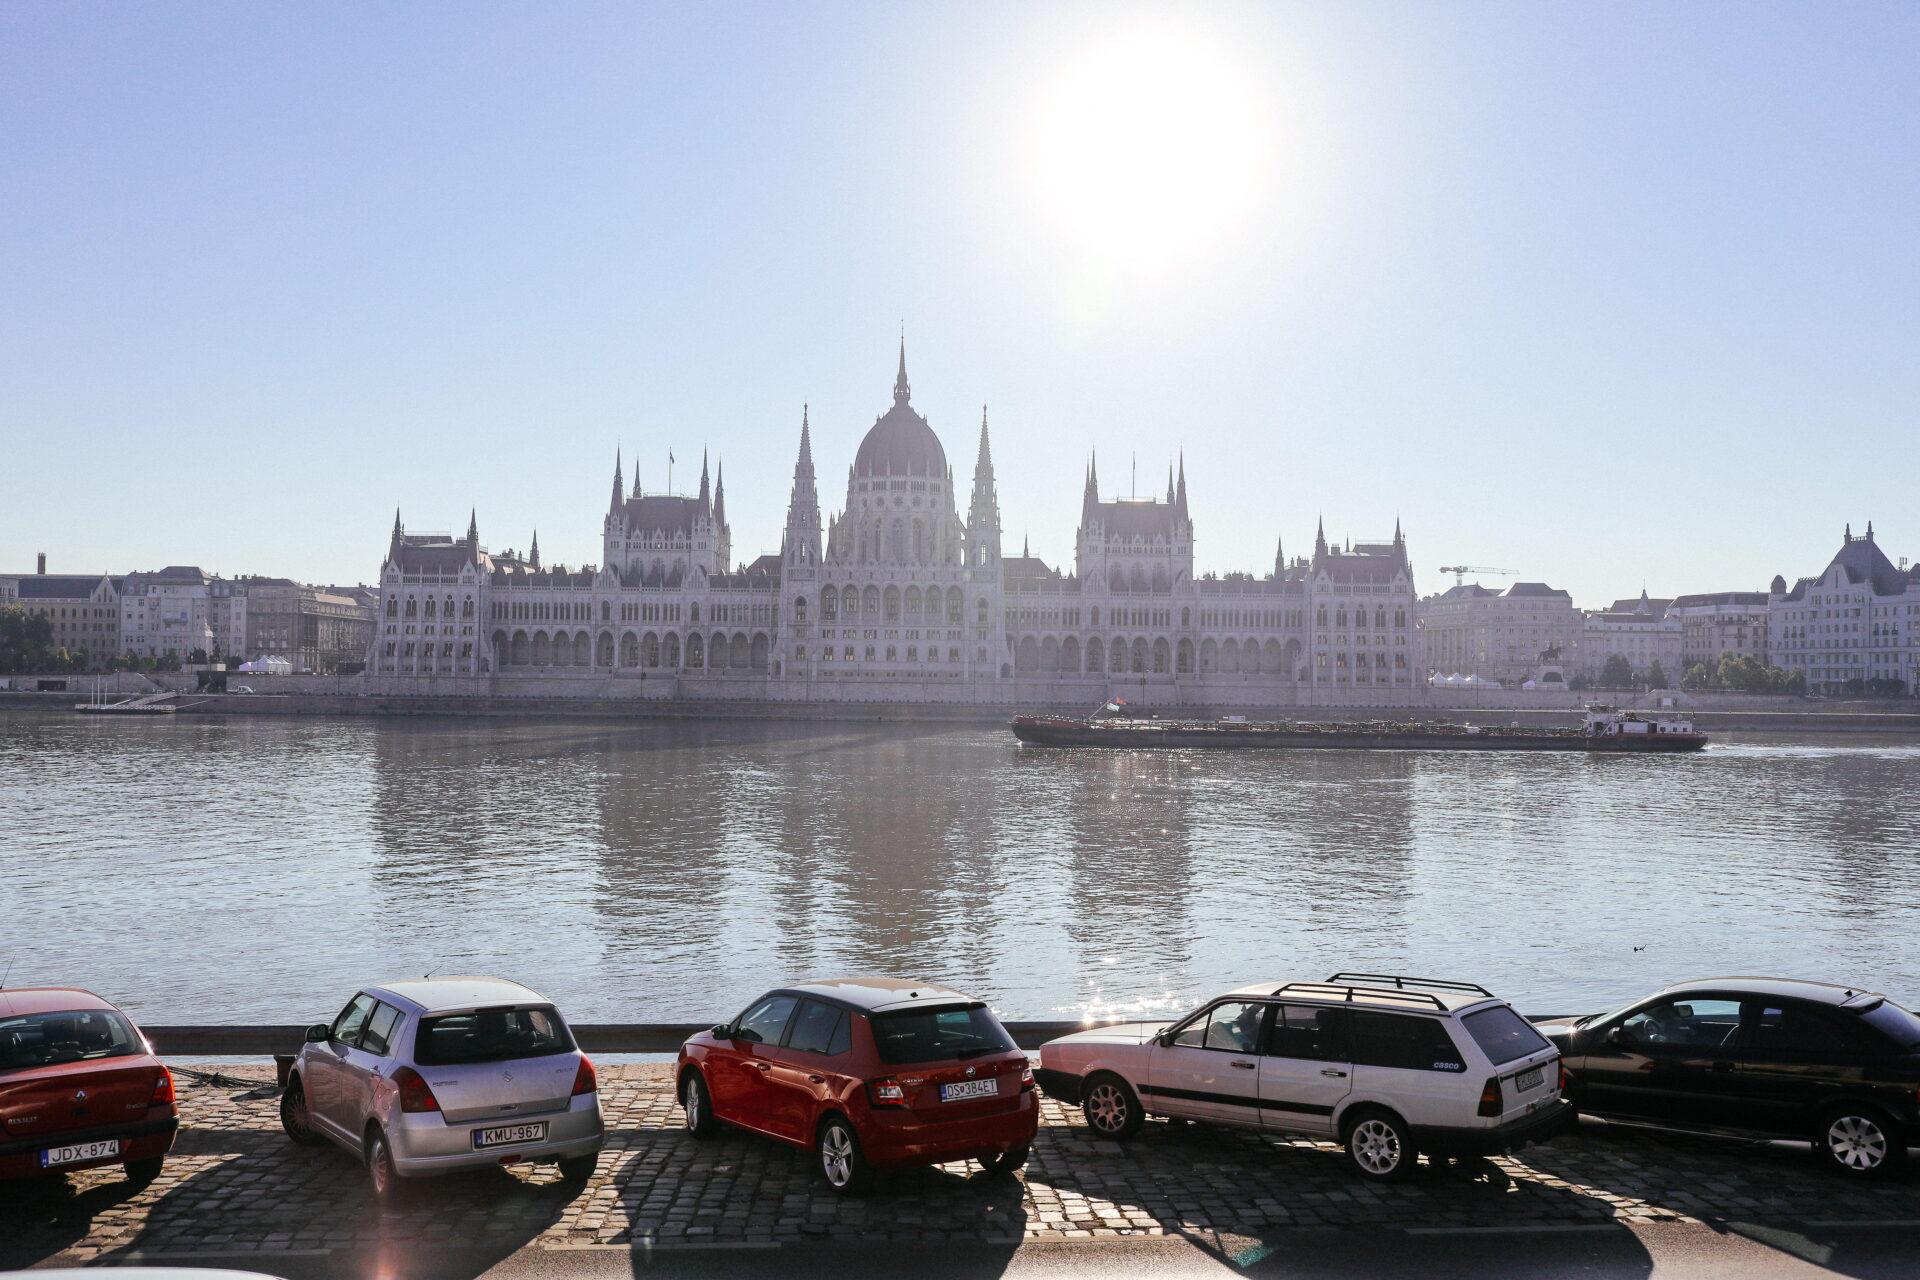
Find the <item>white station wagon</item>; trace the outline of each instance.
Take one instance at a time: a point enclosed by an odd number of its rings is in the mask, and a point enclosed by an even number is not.
[[[605,1139],[595,1071],[553,1005],[538,993],[511,981],[485,977],[436,977],[367,987],[353,997],[332,1023],[310,1026],[281,1098],[281,1119],[287,1135],[299,1144],[330,1140],[363,1159],[376,1200],[387,1204],[399,1196],[400,1180],[493,1164],[554,1161],[569,1179],[585,1180]]]
[[[1177,1023],[1106,1025],[1044,1043],[1035,1079],[1049,1096],[1080,1105],[1093,1132],[1112,1139],[1130,1138],[1149,1114],[1343,1142],[1356,1169],[1369,1178],[1392,1179],[1409,1174],[1422,1150],[1437,1155],[1496,1154],[1551,1135],[1567,1121],[1557,1049],[1507,1004],[1477,985],[1392,975],[1339,973],[1324,982],[1257,983],[1221,996]]]

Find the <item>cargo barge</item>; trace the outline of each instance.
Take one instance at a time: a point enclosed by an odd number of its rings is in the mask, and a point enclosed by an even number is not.
[[[1409,722],[1253,722],[1237,716],[1213,721],[1162,720],[1138,716],[1116,700],[1086,718],[1025,714],[1015,715],[1010,726],[1017,739],[1029,745],[1066,747],[1375,750],[1563,751],[1599,753],[1683,753],[1704,750],[1709,739],[1682,716],[1589,705],[1579,727],[1562,729]]]

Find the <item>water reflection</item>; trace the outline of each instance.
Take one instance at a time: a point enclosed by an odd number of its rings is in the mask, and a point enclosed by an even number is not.
[[[145,1017],[174,1020],[299,1020],[329,1012],[352,985],[378,977],[467,969],[518,975],[588,1019],[719,1019],[774,982],[821,974],[877,972],[941,980],[984,995],[1013,1017],[1168,1013],[1223,985],[1364,966],[1484,980],[1537,1009],[1590,1007],[1678,977],[1726,969],[1832,976],[1920,996],[1920,939],[1906,923],[1920,905],[1919,747],[1741,742],[1684,761],[1434,754],[1122,753],[1021,750],[996,730],[837,725],[195,720],[156,726],[18,714],[0,717],[0,771],[16,783],[0,838],[0,953],[16,956],[13,982],[79,982],[127,999]]]

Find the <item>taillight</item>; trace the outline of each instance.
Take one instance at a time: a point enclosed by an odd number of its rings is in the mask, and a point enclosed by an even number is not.
[[[176,1103],[176,1093],[174,1081],[169,1069],[161,1065],[154,1082],[152,1095],[149,1102],[149,1107],[170,1106]]]
[[[1022,1092],[1032,1091],[1035,1086],[1035,1079],[1033,1070],[1030,1064],[1023,1062],[1020,1077],[1020,1088]]]
[[[402,1066],[390,1077],[398,1089],[402,1112],[407,1113],[438,1112],[441,1108],[429,1085],[419,1073],[410,1067]]]
[[[881,1079],[868,1082],[867,1089],[870,1105],[877,1107],[905,1107],[904,1087],[898,1081],[891,1079]]]
[[[1571,1078],[1564,1060],[1560,1060],[1558,1064],[1558,1082],[1559,1090],[1563,1095],[1567,1092]]]
[[[586,1055],[581,1054],[572,1088],[572,1096],[579,1096],[597,1092],[597,1077],[595,1069],[591,1061]]]
[[[1499,1078],[1488,1078],[1481,1093],[1476,1114],[1482,1117],[1498,1117],[1502,1112],[1502,1099]]]

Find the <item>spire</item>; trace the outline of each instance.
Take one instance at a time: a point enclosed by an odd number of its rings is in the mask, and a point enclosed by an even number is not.
[[[1393,541],[1396,546],[1402,545],[1404,540],[1402,530],[1400,518],[1396,515],[1396,520]]]
[[[810,441],[809,407],[803,404],[803,421],[782,549],[783,558],[790,558],[809,563],[816,563],[822,558],[821,527],[814,466]]]
[[[905,404],[909,399],[910,391],[905,362],[904,335],[904,326],[903,324],[900,341],[898,369],[894,391],[895,404]]]
[[[1274,565],[1274,575],[1277,579],[1284,574],[1285,562],[1283,543],[1283,539],[1276,537],[1276,549]]]
[[[981,568],[998,563],[1000,559],[1000,515],[997,502],[997,488],[991,454],[987,409],[984,404],[970,507],[964,535],[964,557],[968,565]]]
[[[1030,541],[1027,535],[1023,534],[1023,538],[1022,559],[1030,558]]]
[[[470,547],[477,548],[478,537],[477,530],[477,508],[470,508],[470,521],[466,539]]]
[[[987,411],[987,407],[983,404],[982,420],[976,468],[976,482],[983,472],[990,476],[992,472]]]
[[[390,540],[389,559],[391,560],[397,557],[401,548],[404,535],[399,508],[397,506]]]
[[[612,495],[610,501],[610,514],[617,512],[623,507],[623,488],[622,454],[619,446],[616,445],[616,464],[612,479]]]
[[[1865,538],[1868,541],[1872,541],[1874,536],[1873,523],[1869,520],[1866,527]]]
[[[708,459],[707,450],[703,447],[701,476],[698,496],[702,507],[710,509],[711,505],[711,490],[709,480]]]
[[[1093,521],[1099,500],[1097,473],[1097,454],[1090,452],[1083,493],[1082,527],[1087,526]]]
[[[1845,527],[1842,540],[1846,543],[1852,542],[1851,526],[1849,521]]]
[[[536,571],[540,569],[540,557],[538,545],[537,527],[533,532],[528,562],[530,568]]]
[[[396,507],[395,518],[392,533],[392,537],[396,545],[403,536],[403,527],[401,519],[400,509]]]
[[[1328,549],[1324,534],[1324,518],[1322,515],[1317,522],[1314,555],[1316,560],[1327,555]]]
[[[724,463],[722,459],[717,463],[714,496],[715,524],[725,527],[724,485]]]
[[[1166,495],[1167,504],[1171,506],[1175,503],[1176,497],[1174,471],[1173,467],[1170,463]]]

